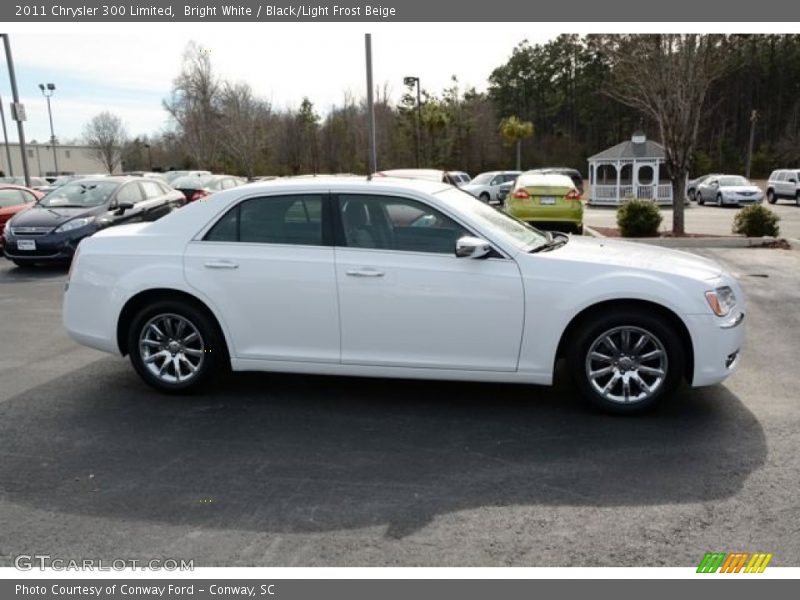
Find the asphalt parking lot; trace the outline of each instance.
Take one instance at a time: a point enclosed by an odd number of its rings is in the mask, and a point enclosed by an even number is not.
[[[719,259],[738,275],[749,297],[748,336],[740,371],[724,385],[698,390],[683,389],[676,400],[641,418],[610,417],[588,410],[576,397],[562,368],[554,388],[254,374],[235,375],[198,397],[165,397],[149,390],[125,361],[76,346],[60,328],[60,301],[66,272],[59,270],[22,271],[0,261],[0,565],[7,566],[17,554],[44,553],[63,558],[194,558],[196,566],[695,566],[706,551],[773,552],[773,565],[800,565],[800,417],[796,359],[800,346],[800,250],[706,249],[697,252]]]
[[[732,226],[734,218],[738,211],[736,207],[699,206],[695,203],[686,206],[685,216],[686,232],[691,233],[718,235],[732,235]],[[800,239],[800,208],[793,203],[786,200],[782,200],[773,205],[764,202],[764,206],[777,213],[781,219],[779,223],[781,237],[793,239]],[[590,226],[616,227],[616,209],[612,207],[606,207],[586,206],[584,216],[584,223]],[[672,208],[661,208],[663,219],[660,229],[666,231],[672,231]]]

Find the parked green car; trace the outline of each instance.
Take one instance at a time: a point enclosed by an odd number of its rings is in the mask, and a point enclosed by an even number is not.
[[[583,233],[583,205],[580,192],[570,177],[559,174],[544,174],[529,171],[521,174],[517,179],[510,194],[505,199],[504,208],[505,212],[523,221],[545,228],[551,227],[558,230],[566,230],[579,234]]]

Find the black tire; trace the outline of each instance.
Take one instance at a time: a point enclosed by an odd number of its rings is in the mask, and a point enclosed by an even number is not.
[[[795,198],[797,207],[798,206],[800,206],[800,191],[796,192],[796,196]]]
[[[573,229],[573,233],[576,235],[583,235],[584,229],[583,225],[579,225],[575,225]]]
[[[696,192],[695,196],[696,198],[697,203],[699,206],[703,206],[704,204],[704,200],[701,194]]]
[[[632,307],[624,309],[592,315],[579,324],[570,340],[566,358],[573,378],[582,396],[593,405],[607,412],[618,414],[630,414],[639,413],[650,409],[660,401],[671,396],[683,378],[685,355],[684,347],[673,326],[662,317],[639,308]],[[666,354],[665,374],[656,388],[649,396],[627,402],[610,399],[601,394],[594,386],[587,371],[593,363],[587,363],[588,356],[592,347],[604,333],[628,326],[646,332],[660,343]],[[611,372],[609,380],[616,374]],[[614,367],[619,374],[619,367]],[[599,384],[605,383],[601,379]]]
[[[214,376],[224,372],[230,364],[224,338],[216,323],[205,310],[191,303],[178,300],[166,300],[151,304],[143,308],[133,319],[128,334],[127,347],[132,365],[142,379],[157,390],[168,393],[181,393],[197,391]],[[200,344],[186,350],[201,353],[199,363],[195,372],[182,381],[165,381],[152,372],[145,363],[144,350],[139,344],[144,330],[158,315],[179,317],[195,328],[200,337]],[[167,366],[165,376],[175,372],[174,364]],[[184,367],[179,367],[182,373]],[[168,352],[163,349],[159,352]]]
[[[693,201],[697,201],[696,192],[693,188],[690,188],[687,192],[687,197],[690,202]]]
[[[774,190],[770,189],[767,192],[767,199],[770,204],[774,204],[777,202],[777,198],[774,192]]]
[[[484,192],[479,195],[479,199],[483,202],[487,204],[490,202],[490,196],[488,193]]]
[[[721,194],[717,194],[716,199],[716,204],[718,207],[722,207],[724,206]]]

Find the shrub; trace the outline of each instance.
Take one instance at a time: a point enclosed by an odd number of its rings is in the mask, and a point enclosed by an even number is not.
[[[733,225],[733,233],[743,234],[747,237],[759,237],[766,236],[777,237],[779,234],[779,229],[778,222],[781,218],[775,213],[762,205],[754,204],[741,209],[735,217]]]
[[[653,201],[644,199],[631,199],[623,202],[617,210],[617,223],[623,237],[650,237],[657,236],[659,227],[662,221],[662,217],[659,208]]]

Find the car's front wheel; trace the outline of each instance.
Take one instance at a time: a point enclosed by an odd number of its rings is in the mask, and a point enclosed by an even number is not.
[[[128,351],[134,368],[144,381],[159,390],[167,392],[182,392],[197,389],[224,365],[226,353],[223,339],[214,322],[205,312],[187,302],[175,301],[161,301],[148,306],[141,310],[133,320],[128,334]]]
[[[637,413],[649,408],[672,393],[679,384],[683,376],[684,358],[683,345],[671,326],[662,319],[645,311],[631,308],[615,314],[594,317],[584,322],[570,344],[567,359],[580,391],[585,398],[603,410],[616,413]]]
[[[490,201],[490,196],[488,193],[484,192],[479,195],[479,199],[483,202],[488,204]]]

